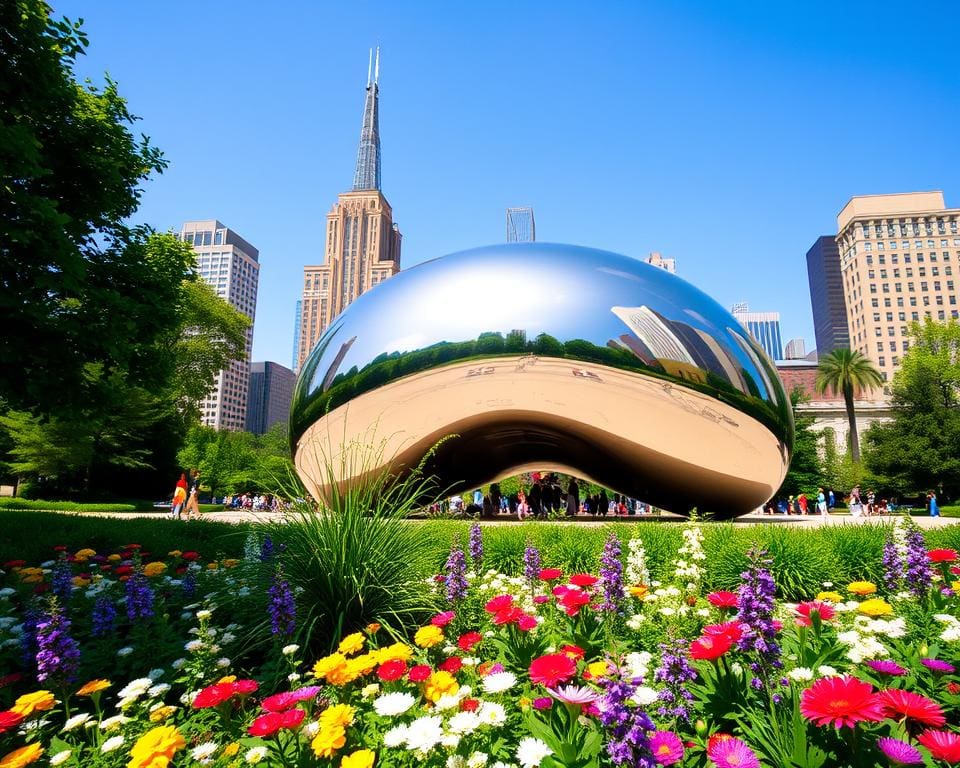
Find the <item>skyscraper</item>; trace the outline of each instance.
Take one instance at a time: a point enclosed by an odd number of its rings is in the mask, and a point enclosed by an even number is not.
[[[295,308],[294,337],[292,355],[292,370],[298,371],[298,359],[302,326],[302,299],[298,299]]]
[[[847,316],[839,252],[835,236],[827,235],[818,238],[806,254],[809,287],[813,314],[817,350],[819,355],[825,355],[837,348],[849,348],[850,340],[847,324]]]
[[[292,370],[273,362],[255,362],[250,365],[249,389],[246,418],[246,430],[255,434],[265,434],[275,423],[288,421],[296,376]]]
[[[534,212],[532,207],[513,207],[506,209],[506,228],[507,242],[532,242],[536,240]]]
[[[259,275],[258,250],[232,230],[216,220],[200,220],[183,223],[178,238],[192,245],[197,255],[197,266],[201,278],[215,289],[217,294],[250,318],[251,324],[246,333],[245,353],[243,359],[231,361],[229,367],[220,371],[210,395],[200,404],[202,424],[219,429],[239,431],[245,428],[250,364]]]
[[[661,253],[657,252],[651,252],[646,258],[642,259],[647,263],[663,269],[672,274],[676,273],[675,259],[663,257]]]
[[[798,337],[788,341],[785,347],[785,360],[792,360],[805,359],[807,352],[806,354],[805,342],[803,338]]]
[[[371,53],[361,134],[352,190],[341,194],[327,216],[323,265],[305,266],[299,339],[296,367],[300,368],[311,350],[331,321],[358,296],[400,271],[401,234],[392,219],[392,209],[381,191],[381,173],[379,123],[379,48],[375,62]]]
[[[891,379],[910,343],[908,322],[927,318],[941,321],[958,317],[958,291],[953,268],[960,260],[960,209],[946,209],[942,191],[880,195],[853,196],[839,213],[837,241],[851,348],[870,357],[887,380]]]
[[[780,316],[778,312],[751,312],[747,303],[738,303],[732,307],[731,312],[740,324],[745,327],[753,339],[762,347],[769,358],[774,361],[783,359],[782,344],[780,326]]]

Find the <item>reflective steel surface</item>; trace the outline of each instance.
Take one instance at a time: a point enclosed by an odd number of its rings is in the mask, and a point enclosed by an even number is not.
[[[384,460],[399,469],[416,464],[440,438],[456,433],[429,461],[428,469],[453,491],[465,490],[525,469],[564,470],[681,514],[694,506],[723,518],[744,513],[762,504],[776,491],[787,469],[793,438],[792,410],[773,365],[732,316],[704,293],[666,271],[618,254],[575,246],[516,242],[451,254],[410,268],[359,297],[325,332],[299,374],[290,417],[296,467],[312,492],[321,497],[325,477],[320,465],[349,442],[379,440]],[[339,470],[350,481],[353,470]]]

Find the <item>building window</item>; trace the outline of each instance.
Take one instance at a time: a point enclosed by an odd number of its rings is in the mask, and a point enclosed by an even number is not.
[[[883,343],[882,341],[880,342],[876,342],[876,347],[878,352],[883,352]]]
[[[878,361],[880,366],[885,366],[886,362],[885,357],[881,356],[880,356]]]

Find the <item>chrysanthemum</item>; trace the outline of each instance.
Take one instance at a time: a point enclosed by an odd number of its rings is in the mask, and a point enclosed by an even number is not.
[[[34,762],[40,758],[44,751],[43,747],[38,743],[35,742],[15,750],[4,756],[0,761],[0,765],[12,768],[21,768]]]
[[[915,747],[908,743],[891,737],[880,737],[876,743],[879,748],[892,764],[897,765],[923,765],[923,756]]]
[[[877,589],[876,585],[871,582],[863,581],[855,581],[848,585],[847,590],[853,594],[862,596],[875,593]]]
[[[415,644],[423,648],[430,648],[442,642],[444,638],[443,630],[435,625],[431,624],[423,627],[419,628],[415,634],[414,639]]]
[[[920,660],[922,665],[933,671],[942,674],[950,674],[956,671],[956,668],[951,664],[942,660],[934,658],[921,658]]]
[[[660,731],[658,730],[650,734],[649,738],[651,750],[655,760],[659,765],[669,766],[678,762],[682,759],[684,750],[682,742],[676,734],[670,731]]]
[[[955,562],[958,558],[958,554],[956,550],[952,549],[934,549],[927,552],[928,559],[932,562]]]
[[[733,737],[715,741],[708,749],[708,758],[719,768],[760,768],[760,761],[750,747],[740,739]]]
[[[960,735],[949,731],[927,730],[917,738],[918,742],[929,750],[934,759],[941,760],[951,763],[960,762]]]
[[[439,743],[443,735],[442,718],[438,716],[419,717],[408,725],[406,735],[406,745],[409,750],[427,752]]]
[[[859,721],[878,722],[884,719],[882,703],[870,684],[851,676],[847,675],[840,677],[829,677],[820,679],[802,693],[800,706],[803,716],[821,726],[854,727]]]
[[[879,694],[886,716],[895,719],[907,718],[931,727],[937,728],[943,726],[946,721],[943,711],[937,703],[922,695],[905,690],[897,689],[889,689],[883,691]]]
[[[718,608],[736,608],[738,604],[738,595],[734,592],[720,590],[711,593],[707,595],[707,600],[714,606]],[[670,732],[661,732],[665,734]]]
[[[337,652],[347,656],[359,651],[364,647],[365,639],[363,633],[358,632],[345,636],[338,645]]]
[[[874,598],[861,602],[857,609],[860,614],[872,617],[890,615],[894,612],[891,605],[881,598]]]
[[[544,685],[548,687],[556,687],[559,683],[564,682],[576,674],[576,663],[565,654],[547,654],[536,659],[530,664],[529,673],[531,682]]]
[[[516,755],[518,762],[522,768],[536,768],[545,757],[552,754],[552,750],[542,740],[532,737],[525,737],[518,743]]]
[[[704,635],[691,642],[689,651],[691,658],[698,660],[714,660],[725,654],[733,646],[733,642],[727,635]]]
[[[464,711],[465,712],[459,712],[451,717],[448,722],[447,726],[450,732],[457,734],[463,735],[471,733],[477,729],[482,723],[477,713]]]
[[[409,693],[403,692],[395,692],[385,694],[374,700],[373,706],[378,715],[385,717],[394,717],[402,714],[410,709],[416,702],[415,697]]]
[[[566,704],[585,706],[594,702],[599,698],[599,694],[589,687],[583,686],[565,685],[567,686],[561,686],[556,689],[548,689],[551,695],[558,700]]]
[[[821,621],[829,621],[836,615],[836,609],[828,603],[820,601],[806,601],[797,605],[796,609],[797,617],[796,621],[798,625],[811,626],[812,620],[814,614],[818,615]]]
[[[482,682],[483,691],[489,694],[497,694],[502,693],[508,690],[516,684],[517,680],[516,676],[512,672],[504,671],[505,672],[493,673],[486,676]]]
[[[896,676],[902,676],[908,674],[905,668],[893,661],[885,659],[866,661],[866,665],[876,672],[887,675]]]
[[[340,764],[340,768],[372,768],[376,756],[374,752],[368,749],[361,749],[355,751],[349,755],[345,755],[342,759]]]

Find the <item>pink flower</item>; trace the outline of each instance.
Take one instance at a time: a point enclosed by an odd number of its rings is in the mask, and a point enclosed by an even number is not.
[[[684,751],[683,744],[677,735],[670,731],[655,731],[649,737],[651,750],[655,760],[658,764],[667,766],[672,765],[682,760]]]
[[[714,591],[707,595],[707,600],[714,606],[718,608],[736,608],[738,605],[738,597],[736,593],[728,591]]]
[[[849,675],[820,679],[802,692],[800,709],[803,716],[820,726],[853,727],[859,722],[881,722],[884,718],[883,703],[870,684]]]
[[[450,623],[454,619],[456,615],[454,611],[445,611],[434,616],[431,620],[432,624],[439,627],[443,627]]]
[[[746,743],[734,736],[720,740],[716,740],[708,750],[708,758],[719,768],[760,768],[760,762],[755,754]]]
[[[566,685],[555,688],[548,688],[548,692],[556,699],[566,704],[579,705],[583,706],[592,703],[598,698],[598,694],[590,688],[583,686]]]

